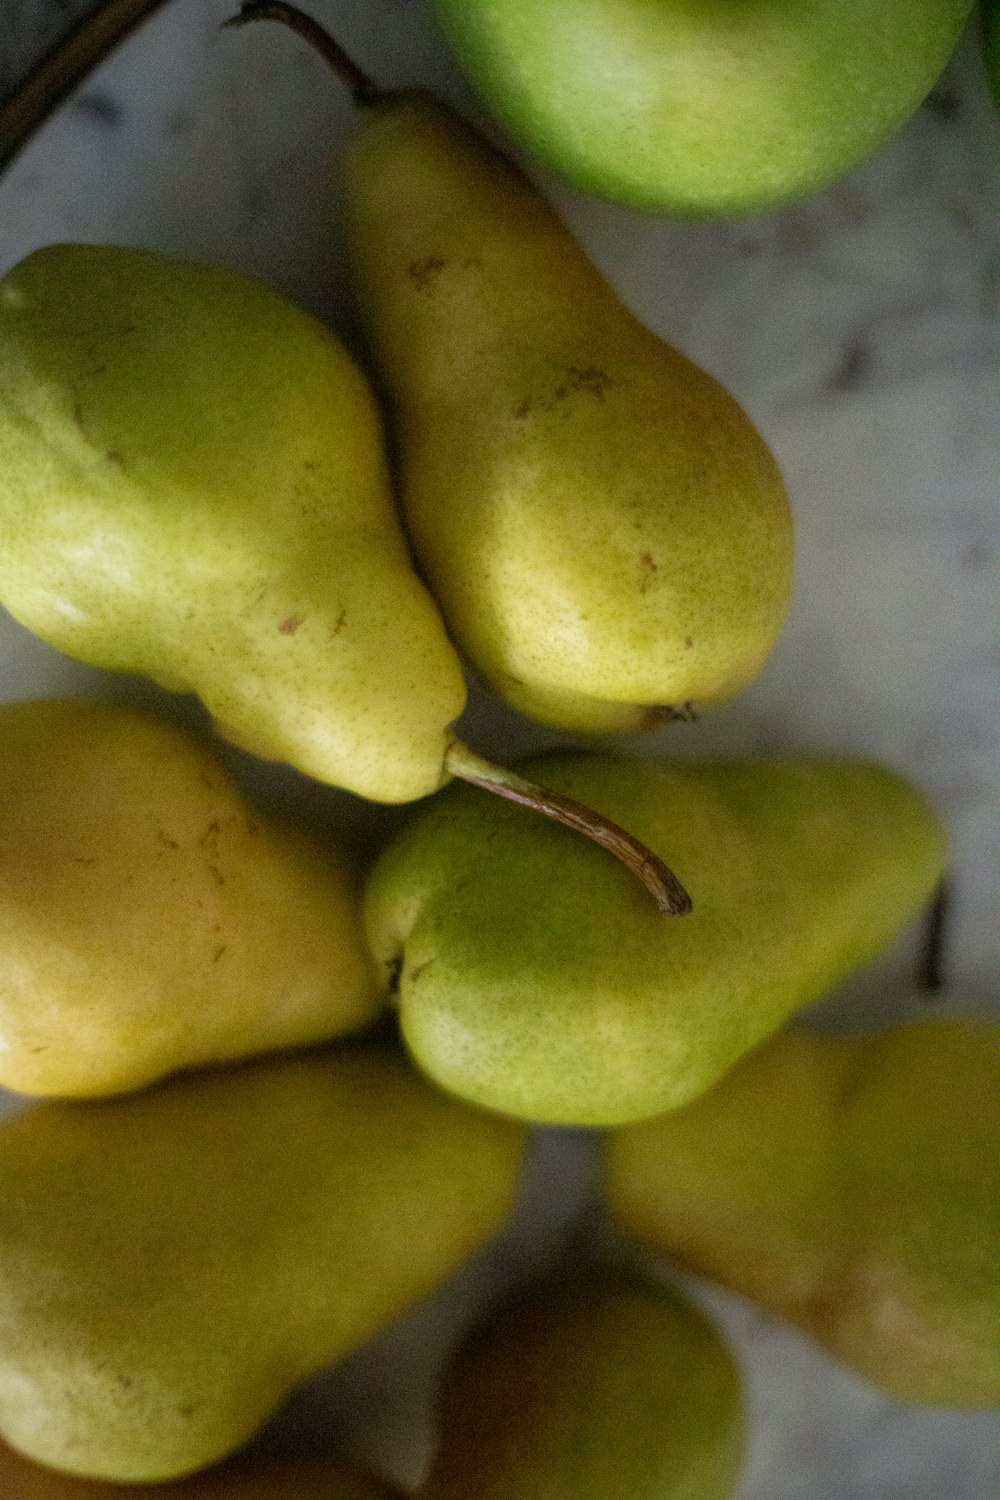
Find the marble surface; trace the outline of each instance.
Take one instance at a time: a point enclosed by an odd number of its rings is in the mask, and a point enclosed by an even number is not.
[[[777,213],[719,225],[650,220],[582,197],[536,174],[590,252],[648,325],[710,369],[739,396],[777,453],[793,500],[798,546],[795,599],[786,630],[760,681],[716,714],[644,742],[646,754],[703,756],[791,747],[874,754],[904,771],[929,790],[948,821],[954,848],[956,893],[945,992],[931,1003],[912,992],[914,933],[819,1008],[827,1023],[872,1023],[925,1008],[1000,1013],[1000,904],[997,893],[1000,804],[997,602],[1000,367],[1000,133],[980,76],[975,36],[968,35],[928,101],[895,140],[831,189]],[[174,0],[87,83],[24,153],[0,187],[0,272],[37,245],[59,239],[123,241],[231,264],[261,275],[356,339],[338,239],[336,165],[352,127],[350,107],[302,44],[266,28],[219,34],[232,0]],[[889,1401],[742,1301],[692,1283],[693,1292],[722,1320],[746,1370],[752,1440],[738,1500],[980,1500],[1000,1492],[1000,1415],[918,1410]],[[489,1290],[579,1246],[592,1224],[593,1139],[584,1132],[538,1131],[517,1215],[501,1239],[444,1291],[372,1346],[303,1389],[265,1437],[270,1444],[341,1442],[402,1479],[416,1478],[428,1440],[433,1378],[445,1347]],[[384,83],[428,83],[489,128],[452,64],[423,0],[316,0],[313,8]],[[0,697],[123,690],[101,675],[57,657],[0,613]],[[68,16],[89,8],[78,0],[7,0],[0,16],[0,90],[9,85]],[[363,840],[384,834],[393,814],[356,824],[356,803],[238,760],[246,781],[308,805]],[[475,695],[462,728],[480,748],[508,753],[552,738]]]

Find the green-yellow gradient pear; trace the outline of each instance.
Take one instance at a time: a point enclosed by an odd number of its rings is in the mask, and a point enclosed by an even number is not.
[[[420,797],[444,783],[448,728],[465,703],[460,667],[435,608],[412,569],[390,495],[379,416],[365,380],[331,332],[263,285],[236,273],[119,247],[62,245],[35,252],[0,281],[0,601],[27,627],[59,649],[96,665],[147,675],[168,688],[198,692],[225,735],[265,757],[289,761],[315,778],[388,803]]]
[[[401,1056],[377,1048],[345,1047],[176,1080],[122,1101],[42,1104],[0,1127],[0,1434],[27,1458],[81,1476],[122,1482],[179,1479],[235,1451],[280,1403],[295,1382],[359,1345],[437,1284],[499,1227],[511,1203],[523,1147],[522,1129],[448,1099],[425,1084]]]
[[[345,214],[364,325],[393,407],[403,513],[420,566],[454,639],[493,688],[526,715],[562,729],[599,733],[643,728],[674,711],[724,700],[755,678],[774,644],[789,604],[793,538],[785,492],[772,454],[740,406],[713,378],[649,331],[627,309],[529,180],[443,106],[424,94],[388,95],[370,105],[346,161]]]
[[[666,854],[693,898],[692,913],[666,922],[623,868],[583,841],[470,788],[450,788],[433,800],[376,863],[365,891],[366,921],[386,989],[398,994],[403,1032],[414,1057],[440,1084],[479,1104],[537,1121],[598,1125],[633,1121],[677,1107],[703,1092],[744,1053],[886,944],[932,893],[945,861],[944,831],[921,792],[877,764],[803,758],[696,765],[656,765],[604,756],[556,753],[528,762],[528,773],[614,818],[656,853]]]
[[[208,744],[169,724],[125,708],[81,700],[45,700],[0,706],[0,1085],[31,1094],[86,1096],[132,1090],[174,1070],[312,1042],[370,1023],[380,1008],[364,937],[356,879],[330,845],[252,809]]]
[[[562,1284],[532,1290],[500,1309],[460,1347],[446,1374],[439,1409],[438,1444],[418,1500],[728,1500],[742,1463],[744,1427],[740,1376],[726,1347],[710,1320],[676,1293],[606,1269],[572,1276]]]
[[[5,1500],[402,1500],[400,1494],[365,1474],[334,1459],[321,1458],[281,1459],[249,1454],[190,1478],[154,1488],[82,1480],[35,1464],[0,1443],[0,1492]]]
[[[752,1054],[703,1098],[675,1114],[608,1134],[606,1195],[616,1221],[649,1245],[738,1291],[795,1324],[869,1380],[903,1401],[972,1407],[1000,1405],[1000,1026],[939,1020],[901,1024],[880,1035],[853,1038],[792,1035],[777,1037]]]

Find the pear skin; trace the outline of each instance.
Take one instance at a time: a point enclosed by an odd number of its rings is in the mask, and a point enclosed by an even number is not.
[[[371,1023],[380,1007],[364,937],[356,879],[333,849],[301,830],[283,827],[248,804],[209,745],[170,724],[125,708],[80,699],[3,704],[0,718],[0,1085],[29,1094],[89,1097],[135,1089],[178,1069],[314,1042]]]
[[[509,1122],[464,1108],[426,1085],[402,1057],[381,1048],[340,1048],[180,1079],[120,1101],[41,1104],[0,1126],[0,1434],[26,1457],[75,1475],[110,1481],[150,1482],[183,1477],[234,1452],[277,1407],[296,1382],[358,1346],[440,1282],[499,1227],[511,1205],[525,1134]]]
[[[937,1020],[905,1023],[868,1038],[783,1034],[751,1054],[711,1091],[679,1112],[608,1134],[605,1190],[612,1214],[621,1227],[695,1271],[727,1285],[799,1327],[864,1377],[902,1401],[949,1406],[1000,1405],[1000,1028],[982,1023]]]
[[[58,649],[98,666],[146,675],[169,689],[198,692],[225,735],[263,757],[288,761],[309,775],[378,801],[399,802],[425,795],[447,780],[442,761],[466,695],[460,665],[432,601],[413,571],[390,493],[380,420],[366,380],[328,329],[245,275],[120,247],[64,245],[37,251],[0,280],[0,599],[18,620]]]
[[[385,850],[368,878],[364,913],[382,984],[398,999],[404,1036],[414,1058],[439,1084],[480,1105],[541,1122],[584,1125],[625,1123],[674,1109],[707,1089],[749,1049],[883,947],[931,895],[947,857],[941,823],[921,793],[900,777],[872,763],[801,758],[694,765],[657,765],[603,756],[558,752],[528,762],[529,774],[611,817],[674,867],[694,901],[690,915],[665,921],[624,869],[584,841],[470,788],[448,788]]]
[[[152,1492],[147,1486],[130,1486],[77,1479],[28,1461],[8,1447],[0,1443],[0,1492],[6,1500],[239,1500],[401,1500],[401,1496],[373,1478],[334,1459],[278,1459],[256,1455],[237,1458],[189,1479],[159,1486]]]
[[[502,1307],[462,1345],[446,1373],[440,1405],[438,1444],[420,1500],[723,1500],[731,1495],[742,1463],[744,1424],[740,1376],[724,1343],[709,1319],[670,1288],[651,1286],[612,1270],[594,1270],[553,1286],[532,1290]]]
[[[590,733],[637,729],[658,722],[665,710],[705,706],[734,694],[759,674],[789,606],[793,539],[787,501],[776,462],[743,410],[715,380],[644,327],[620,300],[529,180],[443,106],[424,95],[389,95],[366,110],[365,124],[347,155],[345,196],[348,239],[367,335],[393,406],[403,512],[416,556],[453,637],[491,686],[524,714],[561,729]]]

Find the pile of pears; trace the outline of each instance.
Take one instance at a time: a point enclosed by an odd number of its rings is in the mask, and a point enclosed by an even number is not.
[[[209,719],[198,732],[121,703],[57,698],[0,706],[0,1084],[39,1101],[0,1126],[0,1484],[5,1500],[110,1500],[152,1483],[179,1500],[399,1500],[383,1480],[345,1461],[238,1454],[299,1381],[362,1344],[469,1259],[508,1220],[532,1126],[600,1130],[602,1233],[544,1282],[522,1288],[466,1334],[444,1373],[423,1500],[727,1500],[739,1481],[747,1426],[739,1365],[709,1316],[670,1281],[669,1263],[722,1284],[795,1325],[865,1379],[903,1401],[966,1407],[1000,1404],[1000,1029],[974,1020],[901,1023],[878,1035],[824,1036],[784,1024],[883,948],[935,895],[949,860],[943,826],[921,791],[879,764],[806,756],[694,764],[625,758],[600,738],[695,715],[736,694],[762,670],[787,614],[792,574],[791,514],[776,460],[734,398],[630,314],[526,176],[429,95],[379,92],[301,12],[263,0],[243,16],[285,20],[320,44],[350,85],[364,117],[344,169],[348,247],[377,390],[330,330],[249,277],[118,246],[51,245],[0,279],[0,602],[32,632],[77,659],[199,697]],[[223,742],[372,802],[422,805],[366,862],[242,790]],[[596,743],[553,750],[514,767],[492,765],[457,737],[468,672],[537,724]]]

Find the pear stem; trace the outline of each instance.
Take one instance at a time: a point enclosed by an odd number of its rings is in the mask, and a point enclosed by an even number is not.
[[[459,741],[453,741],[445,757],[445,768],[452,776],[531,809],[589,838],[617,858],[651,893],[661,914],[665,916],[687,915],[692,909],[691,898],[675,875],[660,858],[620,826],[572,798],[541,786],[502,766],[480,757]]]
[[[384,97],[383,91],[374,83],[321,25],[294,5],[286,3],[282,0],[244,0],[239,13],[223,24],[223,28],[238,27],[259,20],[274,20],[284,24],[301,36],[317,50],[349,89],[356,105],[361,107],[375,104]]]
[[[938,995],[945,985],[945,955],[951,906],[951,886],[945,879],[938,887],[928,909],[916,981],[918,993],[929,997]]]
[[[164,4],[166,0],[108,0],[75,26],[45,54],[0,109],[0,172],[11,162],[33,133],[55,109],[121,41]]]

